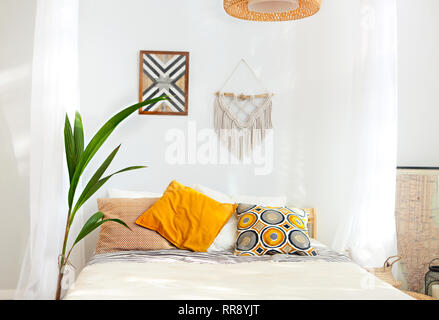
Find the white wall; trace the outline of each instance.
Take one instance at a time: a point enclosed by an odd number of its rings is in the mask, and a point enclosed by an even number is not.
[[[135,115],[119,128],[106,144],[106,150],[99,154],[100,162],[117,144],[122,143],[122,147],[113,165],[114,169],[133,164],[148,164],[148,169],[115,177],[107,186],[140,190],[163,191],[173,178],[187,184],[198,183],[230,193],[265,195],[286,195],[292,205],[317,207],[319,215],[319,239],[330,243],[333,235],[332,218],[343,204],[343,195],[349,186],[345,182],[349,173],[345,170],[346,153],[344,136],[349,112],[352,35],[349,28],[351,16],[347,14],[355,4],[352,0],[327,1],[319,14],[311,18],[293,22],[273,23],[259,23],[237,20],[227,15],[222,8],[222,1],[193,0],[189,1],[102,0],[80,1],[80,61],[81,107],[85,126],[90,134],[111,115],[123,107],[136,102],[138,89],[138,50],[178,50],[190,52],[189,117]],[[213,123],[213,109],[214,93],[218,90],[241,57],[245,58],[274,93],[273,112],[275,151],[273,173],[255,177],[252,166],[220,165],[191,165],[175,166],[167,164],[164,157],[166,148],[165,135],[168,130],[174,128],[186,130],[189,121],[196,121],[198,128],[211,128]],[[96,210],[94,202],[86,211]]]
[[[80,24],[81,106],[88,137],[109,116],[124,106],[136,102],[138,86],[138,50],[143,49],[190,50],[190,113],[188,117],[134,116],[121,126],[98,156],[101,160],[113,146],[122,142],[123,146],[112,168],[116,169],[126,165],[146,163],[149,169],[116,177],[107,186],[135,189],[163,190],[171,179],[175,178],[185,183],[201,183],[224,191],[259,194],[286,194],[294,205],[317,206],[319,217],[319,238],[324,241],[331,240],[331,220],[336,210],[342,209],[344,195],[348,186],[339,182],[349,178],[347,163],[349,152],[343,138],[347,132],[342,124],[353,110],[349,105],[351,51],[350,16],[344,13],[355,5],[353,0],[324,0],[321,12],[314,17],[300,21],[280,23],[254,23],[235,20],[224,13],[219,0],[163,1],[141,0],[100,0],[88,1],[80,0]],[[0,161],[2,175],[0,187],[0,209],[2,220],[0,227],[0,290],[9,290],[15,287],[26,238],[28,215],[28,160],[30,80],[35,0],[0,0],[0,139],[2,146]],[[186,165],[179,168],[164,163],[164,136],[168,128],[186,129],[189,120],[196,121],[199,128],[212,126],[213,96],[240,57],[245,57],[263,79],[266,85],[275,92],[273,117],[276,139],[275,171],[269,176],[254,176],[252,167]],[[399,54],[399,138],[398,151],[399,165],[438,165],[437,130],[439,91],[437,78],[439,41],[437,35],[439,28],[435,14],[439,8],[438,0],[398,0]],[[91,238],[88,242],[89,255],[94,244]],[[92,201],[87,209],[90,213],[96,207]]]
[[[21,261],[24,252],[28,229],[28,206],[29,202],[28,185],[28,173],[30,121],[29,117],[32,51],[35,11],[35,2],[31,0],[0,0],[0,7],[0,143],[1,147],[0,158],[1,177],[0,190],[0,210],[1,214],[0,233],[0,299],[10,297],[17,283]]]
[[[399,104],[398,165],[403,166],[439,166],[439,39],[439,20],[437,16],[439,9],[439,0],[423,0],[419,1],[405,0],[398,0],[398,7],[399,77]]]

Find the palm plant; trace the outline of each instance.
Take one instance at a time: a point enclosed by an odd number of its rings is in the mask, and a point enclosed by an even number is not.
[[[168,98],[164,96],[157,98],[144,101],[133,105],[122,110],[107,121],[98,131],[84,149],[84,133],[82,121],[80,114],[76,111],[73,130],[67,113],[65,119],[64,138],[66,158],[69,176],[70,186],[68,194],[68,211],[65,232],[62,249],[59,260],[59,271],[56,298],[59,301],[61,293],[61,284],[64,268],[68,262],[71,253],[76,244],[94,230],[104,223],[112,221],[118,223],[127,228],[129,228],[122,220],[116,219],[104,219],[104,214],[101,212],[96,212],[86,221],[69,250],[67,252],[67,244],[71,227],[74,221],[76,214],[83,204],[113,176],[120,173],[141,168],[145,168],[145,166],[130,166],[102,178],[104,173],[118,152],[120,145],[114,149],[101,165],[90,179],[74,204],[74,202],[79,180],[86,167],[105,141],[119,124],[130,115],[143,106],[155,103]]]

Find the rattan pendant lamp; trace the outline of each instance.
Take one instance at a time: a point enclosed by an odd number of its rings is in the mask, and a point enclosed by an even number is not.
[[[261,21],[281,21],[301,19],[313,15],[319,11],[321,4],[321,0],[224,0],[224,8],[227,13],[233,17],[246,20]]]

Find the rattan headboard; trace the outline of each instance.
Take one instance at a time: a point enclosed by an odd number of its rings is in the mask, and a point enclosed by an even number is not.
[[[317,223],[316,211],[315,208],[306,208],[308,209],[304,209],[308,212],[308,226],[307,224],[308,229],[308,233],[312,238],[316,239]]]

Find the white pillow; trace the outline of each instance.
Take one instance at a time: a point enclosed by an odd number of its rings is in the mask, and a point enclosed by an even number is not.
[[[239,220],[235,212],[221,230],[213,242],[207,250],[208,252],[225,251],[233,251],[235,246],[236,237],[238,221]]]
[[[281,207],[286,205],[287,200],[285,196],[273,197],[262,196],[240,195],[234,195],[230,197],[232,197],[234,203],[242,203],[258,205],[265,206],[277,207]]]
[[[108,197],[111,198],[158,198],[162,197],[162,193],[158,193],[142,191],[134,191],[115,189],[109,189],[108,192]]]
[[[217,201],[223,203],[241,203],[256,204],[264,206],[286,206],[286,197],[266,197],[237,195],[235,196],[226,194],[201,185],[196,184],[191,186],[192,188]],[[235,212],[224,226],[208,249],[207,252],[224,251],[233,251],[235,246],[238,218]]]
[[[219,202],[226,203],[243,203],[259,205],[264,206],[270,206],[277,207],[286,206],[287,200],[285,196],[270,197],[266,196],[239,195],[228,195],[222,192],[197,184],[190,186],[194,189],[215,200]]]
[[[191,186],[191,188],[215,200],[222,203],[234,203],[234,199],[230,196],[226,194],[201,185],[196,184]]]

